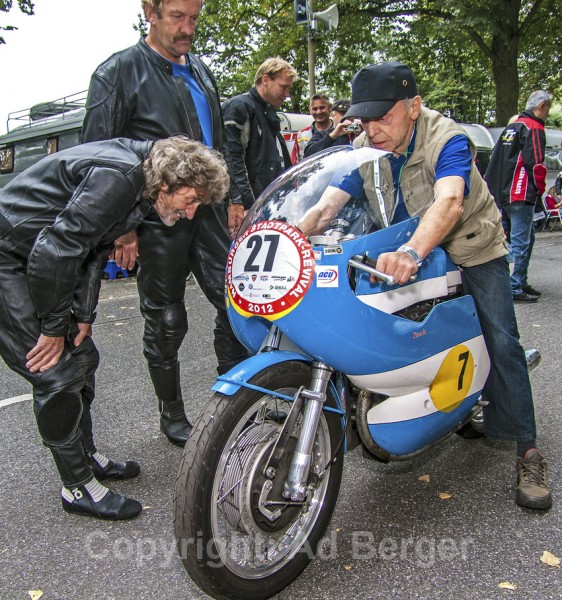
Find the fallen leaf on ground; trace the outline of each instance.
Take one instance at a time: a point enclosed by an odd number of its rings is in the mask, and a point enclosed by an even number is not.
[[[428,482],[430,482],[430,475],[426,474],[419,477],[418,478],[419,481]]]
[[[43,592],[40,590],[29,590],[28,593],[31,599],[32,600],[38,600],[43,596]]]
[[[498,587],[505,589],[514,590],[518,589],[516,585],[506,581],[507,582],[504,582],[500,583]]]
[[[353,566],[351,565],[344,565],[344,569],[349,571],[352,570]]]
[[[444,500],[448,500],[448,499],[452,498],[452,494],[451,494],[444,492],[440,492],[439,495],[440,499]]]
[[[550,566],[558,567],[559,568],[561,564],[561,559],[556,556],[548,551],[544,551],[540,559],[541,561],[542,562]]]

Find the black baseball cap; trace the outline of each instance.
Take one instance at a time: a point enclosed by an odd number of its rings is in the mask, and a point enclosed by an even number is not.
[[[339,99],[334,102],[334,103],[331,110],[339,112],[344,113],[348,111],[351,105],[351,104],[350,100],[346,99]]]
[[[416,81],[413,73],[407,65],[399,62],[386,62],[374,65],[370,65],[361,69],[354,77],[352,81],[352,95],[351,106],[345,116],[361,118],[378,118],[387,113],[397,101],[415,97],[418,93]]]

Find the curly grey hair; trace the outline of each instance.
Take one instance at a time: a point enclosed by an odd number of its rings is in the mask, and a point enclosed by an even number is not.
[[[201,201],[206,204],[219,202],[224,199],[229,187],[229,176],[225,161],[218,152],[184,136],[175,136],[155,142],[147,158],[143,164],[145,183],[144,196],[155,202],[163,185],[167,184],[169,193],[181,187],[190,187],[195,188]]]

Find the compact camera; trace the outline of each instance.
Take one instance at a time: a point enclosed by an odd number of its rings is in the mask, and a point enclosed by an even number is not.
[[[351,123],[347,126],[346,131],[346,132],[351,133],[358,133],[361,129],[361,127],[359,123]]]

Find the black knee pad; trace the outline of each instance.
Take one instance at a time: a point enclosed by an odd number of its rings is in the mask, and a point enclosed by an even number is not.
[[[39,433],[47,445],[61,445],[73,436],[79,424],[82,413],[82,404],[81,395],[77,385],[66,389],[56,392],[36,393],[34,407]]]
[[[176,303],[157,310],[151,310],[145,324],[144,345],[144,353],[151,365],[155,366],[177,360],[177,353],[188,330],[187,314],[183,303]]]

